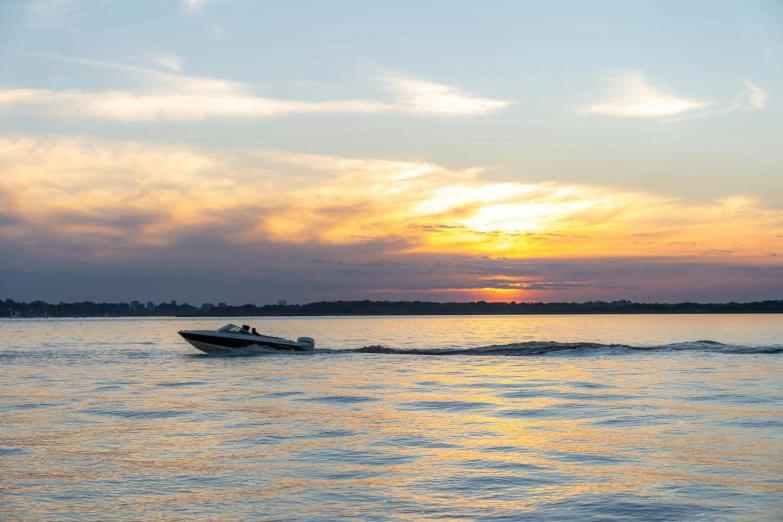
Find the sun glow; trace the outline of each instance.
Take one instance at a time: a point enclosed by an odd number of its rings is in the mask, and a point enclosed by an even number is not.
[[[473,230],[481,232],[491,232],[496,231],[508,234],[529,233],[538,233],[545,232],[555,222],[563,217],[592,207],[598,203],[591,201],[582,201],[584,202],[560,203],[531,203],[526,205],[510,204],[488,205],[478,210],[473,217],[461,222],[465,226]]]

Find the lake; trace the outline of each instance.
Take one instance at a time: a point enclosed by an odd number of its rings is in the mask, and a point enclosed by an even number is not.
[[[720,520],[783,519],[783,318],[778,315],[575,315],[571,316],[525,316],[71,319],[0,320],[0,518],[16,520],[402,520]],[[177,336],[178,329],[215,329],[229,322],[256,326],[260,332],[290,338],[306,335],[316,339],[316,353],[216,358],[201,354]],[[364,354],[363,346],[386,346]]]

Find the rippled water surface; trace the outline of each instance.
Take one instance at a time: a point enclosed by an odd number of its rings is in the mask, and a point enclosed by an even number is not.
[[[783,317],[772,315],[639,316],[520,316],[231,319],[289,339],[306,334],[317,339],[317,353],[221,358],[203,356],[177,336],[177,329],[216,328],[229,321],[177,319],[0,320],[0,519],[159,520],[337,520],[464,519],[507,520],[543,518],[554,520],[783,520]]]

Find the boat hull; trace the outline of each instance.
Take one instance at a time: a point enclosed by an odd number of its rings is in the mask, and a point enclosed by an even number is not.
[[[200,351],[213,355],[242,355],[275,352],[308,352],[313,350],[297,344],[281,343],[263,337],[257,338],[252,337],[242,338],[231,336],[219,336],[192,332],[182,331],[178,333],[189,343]]]

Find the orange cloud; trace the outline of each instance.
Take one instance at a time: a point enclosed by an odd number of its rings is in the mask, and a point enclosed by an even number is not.
[[[263,241],[281,244],[355,245],[370,241],[387,243],[387,254],[468,254],[515,258],[663,257],[699,257],[715,263],[722,258],[760,258],[779,248],[783,211],[762,208],[757,200],[740,195],[697,206],[674,198],[597,186],[488,181],[481,167],[455,171],[430,163],[298,154],[278,151],[245,151],[228,156],[187,147],[76,139],[0,138],[0,201],[8,201],[0,227],[0,236],[29,242],[55,235],[89,247],[94,255],[125,256],[138,244],[164,247],[185,232],[206,228],[222,230],[226,240],[240,245]]]

